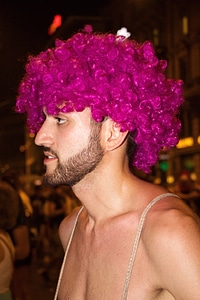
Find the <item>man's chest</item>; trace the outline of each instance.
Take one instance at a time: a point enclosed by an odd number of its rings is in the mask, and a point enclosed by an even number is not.
[[[61,300],[65,299],[96,300],[111,299],[109,300],[136,299],[144,300],[153,299],[161,299],[165,300],[172,299],[162,293],[162,299],[159,295],[161,290],[155,288],[156,284],[154,275],[152,272],[152,266],[141,240],[139,244],[134,258],[132,255],[134,246],[134,236],[130,235],[125,235],[118,232],[109,237],[105,237],[97,242],[95,241],[74,240],[66,259],[61,282],[59,295]],[[132,259],[134,260],[132,264]]]

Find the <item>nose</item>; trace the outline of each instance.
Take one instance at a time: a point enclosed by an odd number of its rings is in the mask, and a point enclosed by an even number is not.
[[[53,134],[50,126],[49,126],[47,121],[45,120],[43,124],[37,133],[35,139],[35,144],[38,146],[44,146],[48,147],[52,145],[54,141]]]

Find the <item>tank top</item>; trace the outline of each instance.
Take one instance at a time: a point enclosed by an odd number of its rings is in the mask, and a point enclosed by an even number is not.
[[[154,198],[146,207],[141,215],[135,237],[129,262],[125,279],[122,294],[121,300],[126,300],[127,298],[128,290],[132,272],[133,267],[138,247],[142,231],[146,216],[148,212],[154,204],[162,199],[167,197],[174,196],[179,198],[176,194],[170,193],[164,193]],[[56,290],[54,298],[54,300],[57,300],[58,293],[62,277],[65,264],[69,250],[74,234],[79,217],[84,208],[84,206],[82,206],[78,212],[75,221],[69,240],[68,245],[67,245],[64,257],[59,276]]]

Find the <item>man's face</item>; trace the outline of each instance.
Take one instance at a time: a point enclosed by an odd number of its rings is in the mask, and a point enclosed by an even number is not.
[[[66,114],[62,113],[55,117],[46,115],[46,119],[43,125],[37,134],[35,141],[37,145],[43,146],[45,157],[44,163],[46,166],[46,172],[44,176],[44,182],[54,186],[63,184],[73,186],[81,180],[89,173],[94,170],[101,160],[103,156],[103,151],[100,142],[100,138],[101,124],[96,122],[91,119],[91,115],[89,109],[86,109],[82,112],[74,112]]]

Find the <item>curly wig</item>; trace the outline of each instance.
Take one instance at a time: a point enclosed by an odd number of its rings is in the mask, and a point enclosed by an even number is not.
[[[93,33],[91,25],[86,25],[83,31],[76,33],[65,42],[59,39],[55,41],[55,47],[42,51],[38,56],[30,56],[26,65],[26,73],[19,86],[19,91],[16,104],[16,110],[20,113],[27,113],[27,122],[30,132],[37,132],[44,121],[43,108],[45,108],[48,114],[57,115],[60,111],[65,113],[75,111],[82,111],[88,106],[91,110],[92,116],[95,121],[100,122],[107,116],[111,118],[121,126],[121,131],[128,131],[133,135],[136,146],[132,161],[133,166],[149,174],[151,168],[157,161],[160,150],[164,147],[168,149],[175,146],[178,142],[178,136],[181,126],[178,116],[179,109],[183,102],[183,84],[181,80],[167,79],[164,73],[168,63],[164,60],[158,60],[152,43],[148,41],[142,43],[109,33],[104,34]]]

